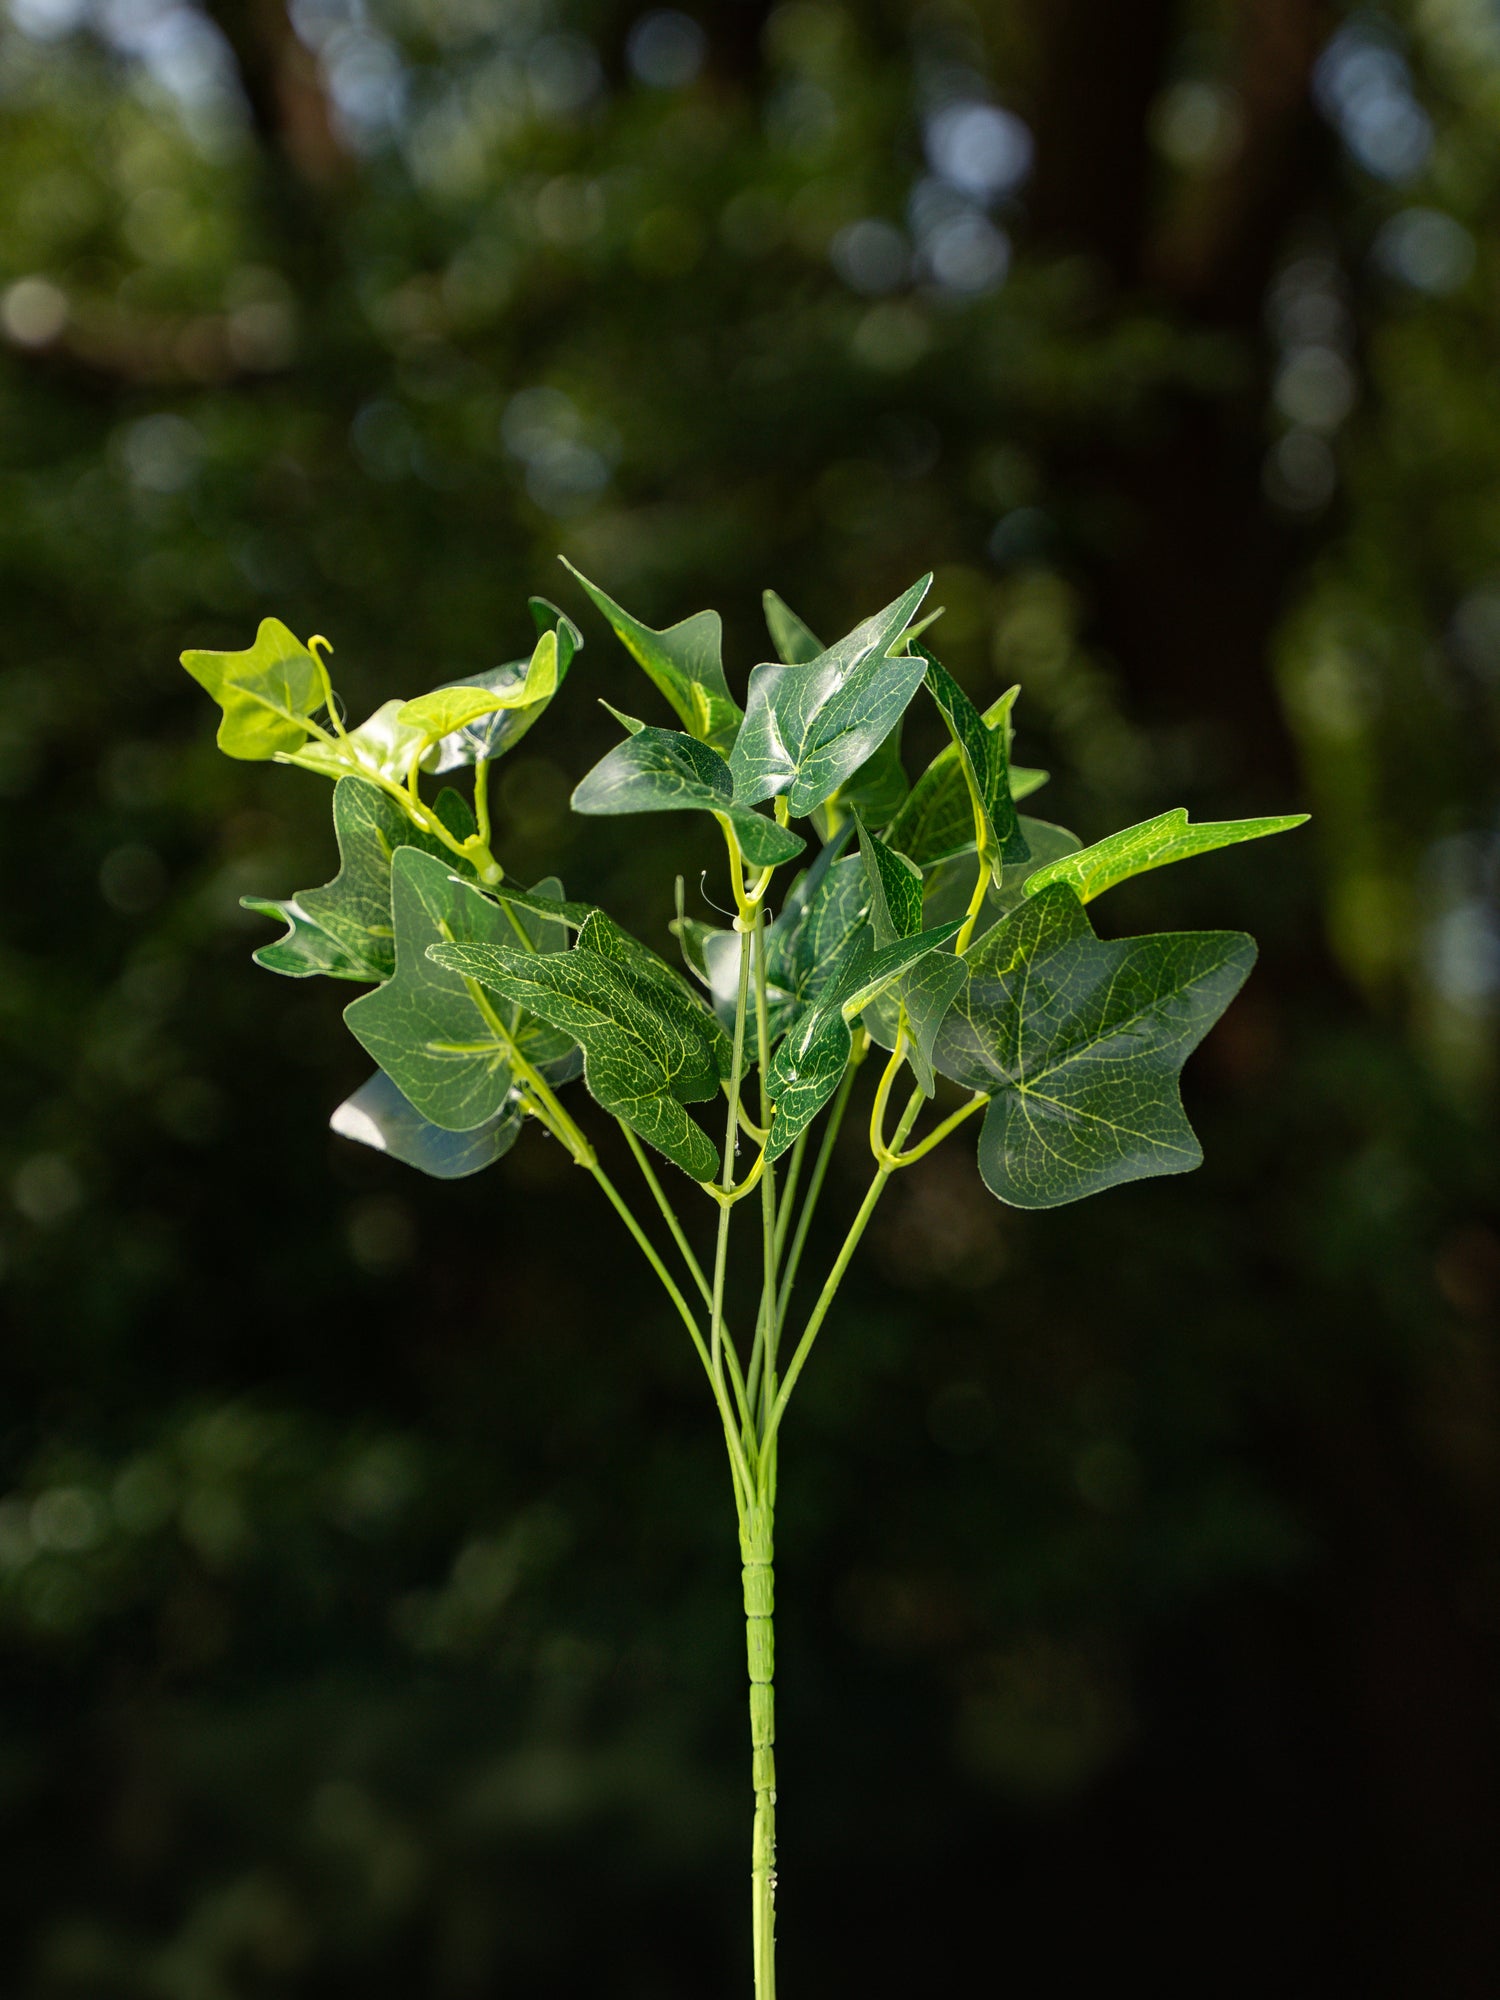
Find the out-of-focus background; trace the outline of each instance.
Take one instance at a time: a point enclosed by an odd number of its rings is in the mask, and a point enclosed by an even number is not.
[[[592,1197],[535,1137],[486,1177],[443,1188],[329,1137],[326,1115],[368,1067],[338,1020],[345,989],[260,974],[240,893],[287,894],[332,872],[327,786],[216,755],[211,707],[175,664],[185,644],[245,645],[263,614],[328,635],[355,712],[523,651],[528,591],[558,597],[589,642],[551,716],[500,770],[501,851],[524,880],[550,866],[663,945],[670,879],[715,859],[689,820],[644,821],[638,849],[566,814],[568,788],[616,733],[594,698],[652,699],[553,558],[561,549],[652,623],[719,605],[734,679],[763,654],[763,584],[832,636],[935,566],[944,658],[981,702],[1021,680],[1018,754],[1056,773],[1044,809],[1089,837],[1178,803],[1208,816],[1312,808],[1310,830],[1144,879],[1100,909],[1119,928],[1229,922],[1261,937],[1262,968],[1189,1073],[1205,1169],[1036,1217],[993,1204],[959,1143],[898,1182],[787,1433],[781,1499],[782,1930],[789,1993],[924,1992],[974,1964],[1002,1991],[1051,1994],[1133,1974],[1160,1994],[1492,1996],[1500,1987],[1500,1248],[1495,1103],[1500,556],[1500,18],[1489,0],[1346,9],[1305,0],[718,1],[682,11],[573,0],[8,0],[0,22],[0,1103],[0,1992],[36,2000],[725,1994],[746,1986],[748,1782],[737,1567],[721,1453],[690,1354]],[[826,1259],[865,1175],[854,1129],[812,1255]]]

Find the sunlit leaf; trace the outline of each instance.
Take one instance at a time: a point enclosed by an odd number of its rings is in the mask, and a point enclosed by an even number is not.
[[[495,759],[514,748],[546,710],[584,641],[573,621],[539,597],[529,600],[539,636],[530,659],[512,661],[434,691],[425,701],[446,694],[478,701],[492,696],[498,705],[486,710],[474,709],[470,718],[440,737],[424,763],[440,773]]]
[[[311,734],[311,722],[325,701],[322,678],[314,655],[279,619],[267,618],[260,623],[254,645],[245,651],[227,652],[193,649],[181,654],[182,666],[220,704],[222,714],[217,736],[218,747],[233,759],[263,760],[298,749]]]
[[[1099,941],[1075,892],[1065,884],[1052,884],[991,930],[966,957],[967,977],[939,1031],[933,1057],[939,1070],[963,1086],[991,1095],[978,1147],[981,1171],[993,1194],[1024,1209],[1060,1205],[1128,1180],[1190,1170],[1201,1161],[1201,1150],[1182,1109],[1178,1081],[1182,1065],[1243,984],[1256,955],[1253,940],[1233,932],[1179,933],[1116,941]]]
[[[872,826],[883,826],[895,814],[908,793],[909,782],[901,760],[901,725],[900,720],[858,769],[833,792],[818,812],[818,831],[826,837],[836,830],[847,814],[856,813]],[[763,592],[766,622],[778,659],[785,664],[808,664],[825,650],[821,641],[773,590]]]
[[[423,1116],[446,1130],[469,1131],[499,1113],[511,1086],[510,1036],[533,1065],[567,1061],[570,1038],[518,1009],[499,1009],[464,977],[427,956],[430,943],[518,943],[511,914],[455,877],[450,864],[411,846],[397,850],[392,866],[392,905],[395,933],[395,970],[385,985],[351,1003],[344,1016],[355,1037]]]
[[[1126,879],[1181,860],[1306,824],[1307,813],[1191,825],[1185,808],[1177,808],[1053,862],[1031,875],[1026,884],[1026,895],[1035,895],[1057,882],[1067,883],[1085,903]]]
[[[464,1179],[492,1164],[512,1148],[524,1122],[520,1098],[513,1091],[497,1114],[475,1128],[461,1132],[446,1130],[424,1118],[383,1071],[378,1071],[338,1107],[330,1117],[330,1127],[337,1135],[372,1148],[440,1180]]]
[[[821,804],[868,760],[894,727],[923,679],[926,663],[918,656],[895,651],[931,582],[930,574],[815,660],[800,664],[761,663],[751,673],[746,716],[730,757],[737,798],[750,805],[775,795],[786,795],[792,816],[804,816]]]
[[[773,866],[800,853],[805,845],[801,838],[766,816],[735,802],[729,765],[708,745],[680,732],[647,727],[618,744],[582,780],[572,795],[573,810],[592,816],[696,809],[723,815],[732,824],[746,859],[755,867]]]
[[[341,738],[308,740],[299,750],[276,753],[276,760],[337,779],[351,772],[380,776],[399,784],[407,783],[414,759],[420,763],[430,741],[423,731],[400,721],[406,703],[395,697],[381,705],[367,720]]]
[[[722,665],[722,623],[717,611],[703,610],[663,631],[654,631],[637,620],[563,558],[568,567],[624,645],[656,685],[691,735],[726,754],[739,726],[742,713],[729,692]]]

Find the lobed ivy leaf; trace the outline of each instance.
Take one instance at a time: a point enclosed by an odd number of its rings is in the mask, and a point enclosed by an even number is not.
[[[730,757],[736,797],[747,806],[784,793],[793,816],[804,816],[823,803],[866,762],[893,729],[921,683],[926,665],[919,655],[894,651],[932,582],[929,574],[880,612],[811,661],[796,664],[766,663],[756,666],[750,678],[746,716]]]
[[[222,713],[216,739],[219,748],[230,757],[245,760],[265,760],[299,748],[311,733],[312,720],[325,701],[322,673],[311,651],[277,618],[261,620],[253,646],[239,653],[194,649],[181,653],[183,667],[219,703]]]
[[[893,1050],[905,1017],[908,1060],[925,1095],[932,1096],[935,1086],[930,1053],[939,1025],[964,975],[962,963],[951,954],[939,952],[924,957],[864,1010],[863,1023],[878,1045]],[[915,865],[861,825],[861,855],[870,889],[870,919],[878,945],[920,933],[924,922],[923,877]],[[962,917],[962,909],[944,914],[957,927]]]
[[[1054,861],[1028,877],[1025,893],[1032,896],[1059,882],[1068,884],[1085,903],[1128,878],[1184,859],[1301,826],[1309,819],[1306,813],[1191,825],[1185,808],[1177,808]]]
[[[820,811],[819,831],[827,835],[838,828],[847,812],[857,813],[872,825],[883,826],[898,810],[911,787],[901,760],[901,725],[899,721],[860,768],[833,793]],[[779,660],[785,664],[808,664],[824,651],[822,642],[774,591],[765,590],[763,598],[767,626]]]
[[[496,1115],[469,1131],[455,1132],[443,1129],[423,1117],[383,1071],[378,1071],[335,1110],[328,1121],[335,1134],[386,1154],[439,1180],[466,1178],[492,1164],[512,1148],[524,1122],[520,1096],[512,1091]]]
[[[805,623],[774,590],[766,589],[763,593],[763,606],[768,632],[779,660],[787,664],[808,664],[824,651],[822,643]]]
[[[718,613],[707,609],[659,632],[639,622],[566,560],[561,558],[619,638],[673,708],[690,735],[726,753],[740,725],[741,711],[729,691],[722,664],[722,624]]]
[[[846,941],[817,1000],[793,1023],[776,1050],[765,1081],[775,1109],[767,1146],[768,1159],[777,1159],[801,1134],[834,1093],[852,1052],[851,1021],[904,976],[908,969],[952,939],[960,926],[952,924],[875,949],[872,929],[864,924]]]
[[[921,870],[908,858],[856,820],[861,855],[869,891],[869,917],[878,945],[885,945],[898,938],[913,936],[923,928],[923,878]]]
[[[766,938],[768,978],[774,987],[787,995],[787,1006],[777,1031],[821,995],[849,939],[868,918],[869,886],[861,857],[842,854],[854,824],[848,822],[821,851],[811,867],[796,881]]]
[[[985,1183],[1000,1200],[1025,1209],[1057,1206],[1129,1180],[1190,1170],[1201,1162],[1201,1150],[1181,1106],[1178,1081],[1182,1065],[1243,984],[1255,958],[1254,940],[1234,932],[1176,933],[1117,941],[1098,940],[1076,892],[1056,882],[1026,901],[968,952],[966,980],[939,1032],[933,1058],[942,1074],[991,1098],[979,1140],[979,1161]]]
[[[548,1021],[583,1046],[585,1083],[599,1103],[696,1180],[712,1180],[718,1172],[718,1150],[682,1107],[715,1096],[728,1062],[721,1028],[669,968],[656,960],[664,979],[645,963],[646,948],[629,939],[622,949],[624,934],[597,914],[587,920],[572,951],[535,957],[494,943],[433,945],[430,956],[436,966],[470,978],[503,1001]]]
[[[464,721],[453,721],[430,754],[430,767],[440,773],[494,760],[514,748],[550,705],[584,639],[573,621],[542,598],[531,598],[530,606],[538,631],[538,641],[529,659],[509,662],[437,690],[418,700],[436,703],[445,696],[470,704]],[[435,705],[434,716],[441,721],[444,715]],[[491,697],[488,708],[476,705]]]
[[[927,662],[926,684],[951,734],[970,797],[979,857],[995,871],[1005,862],[1023,862],[1030,857],[1009,786],[1009,738],[1010,714],[1018,689],[1012,688],[987,712],[994,720],[985,718],[929,649],[917,642],[916,649]]]
[[[390,977],[395,963],[391,884],[391,859],[399,847],[412,846],[436,857],[447,857],[442,843],[415,827],[397,801],[368,781],[350,776],[340,779],[334,793],[334,825],[340,860],[339,872],[325,886],[300,892],[288,902],[244,896],[242,906],[288,923],[288,934],[253,953],[256,964],[289,977],[328,976],[375,984]],[[473,827],[466,803],[455,793],[445,790],[435,807],[458,838]]]
[[[429,944],[517,942],[514,916],[455,876],[450,864],[412,846],[397,849],[392,861],[392,907],[395,935],[395,969],[387,983],[352,1002],[344,1013],[351,1032],[421,1115],[447,1131],[470,1131],[498,1115],[511,1088],[510,1037],[533,1064],[568,1066],[571,1039],[540,1019],[514,1008],[498,1010],[469,980],[428,956]],[[545,942],[545,935],[526,934],[526,945],[534,949]],[[540,957],[568,955],[540,950]],[[555,926],[558,941],[567,934]]]
[[[680,732],[644,726],[610,751],[576,787],[571,800],[574,811],[594,816],[656,811],[697,810],[712,812],[732,825],[746,859],[755,867],[775,866],[801,852],[805,844],[799,836],[760,813],[735,802],[729,765],[707,744]]]

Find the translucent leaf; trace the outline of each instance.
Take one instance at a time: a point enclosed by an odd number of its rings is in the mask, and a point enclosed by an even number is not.
[[[932,580],[929,575],[814,660],[800,664],[761,663],[751,673],[746,716],[730,757],[737,799],[748,806],[775,795],[786,795],[793,816],[808,815],[860,768],[894,728],[925,675],[925,660],[896,650]]]
[[[333,1112],[329,1126],[338,1135],[384,1153],[435,1178],[445,1180],[461,1179],[488,1167],[511,1149],[522,1127],[523,1115],[519,1096],[513,1092],[496,1115],[468,1132],[447,1131],[424,1118],[383,1072],[378,1071]]]
[[[510,662],[446,686],[421,699],[431,701],[442,695],[494,700],[492,708],[474,710],[469,718],[441,737],[425,762],[433,769],[442,773],[496,758],[514,748],[546,710],[584,641],[573,621],[539,598],[529,600],[540,631],[537,644],[528,660]]]
[[[665,630],[656,632],[637,620],[563,558],[564,562],[625,646],[661,692],[691,735],[726,753],[739,727],[741,712],[729,692],[722,665],[722,627],[718,612],[702,611]]]
[[[722,815],[731,822],[746,859],[755,867],[773,866],[803,851],[804,841],[766,816],[735,802],[729,765],[708,745],[680,732],[644,727],[611,750],[583,779],[572,794],[573,810],[591,816],[699,809]]]
[[[351,772],[363,771],[404,785],[408,780],[414,758],[421,763],[430,741],[423,730],[409,726],[400,720],[406,704],[398,697],[382,704],[366,721],[340,739],[307,741],[299,750],[277,753],[276,760],[337,779]]]
[[[220,704],[222,714],[217,736],[218,747],[233,759],[264,760],[298,749],[310,734],[311,720],[324,703],[323,679],[313,654],[279,619],[262,620],[253,647],[237,653],[192,649],[181,654],[182,666]]]
[[[1072,888],[1054,883],[1026,901],[967,954],[967,977],[939,1031],[933,1057],[939,1070],[963,1086],[991,1095],[978,1146],[981,1171],[990,1190],[1010,1205],[1029,1208],[1057,1206],[1128,1180],[1189,1170],[1201,1162],[1201,1150],[1182,1109],[1178,1081],[1183,1063],[1243,984],[1256,955],[1253,940],[1233,932],[1171,934],[1101,942]]]
[[[1284,831],[1307,823],[1307,813],[1191,825],[1185,808],[1177,808],[1053,862],[1032,874],[1026,884],[1026,895],[1036,895],[1054,883],[1067,883],[1084,903],[1135,875],[1210,851]]]

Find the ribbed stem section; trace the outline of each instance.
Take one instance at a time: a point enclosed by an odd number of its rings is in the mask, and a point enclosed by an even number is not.
[[[746,1627],[755,1810],[752,1852],[752,1905],[755,2000],[775,2000],[774,1928],[776,1778],[774,1752],[774,1585],[772,1521],[769,1509],[758,1510],[742,1536],[742,1576]]]

